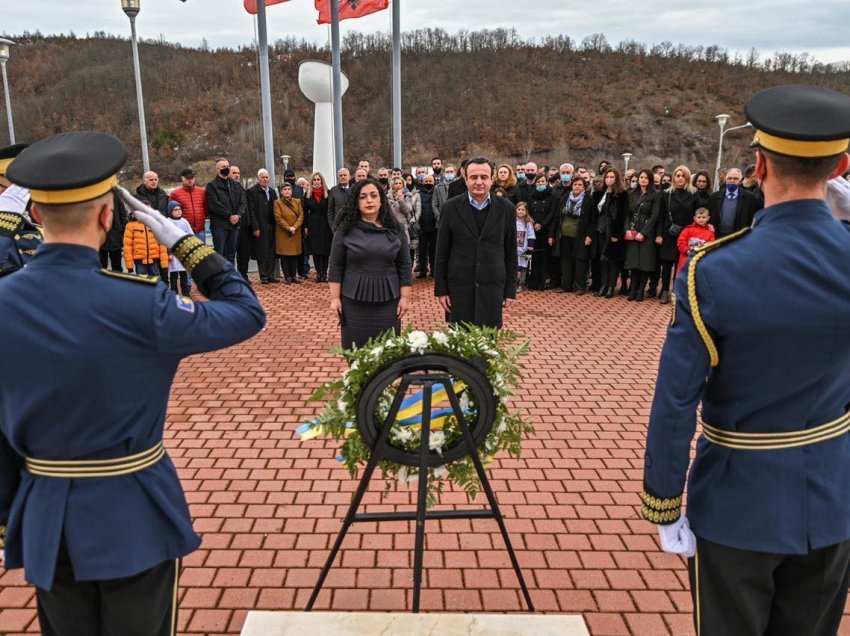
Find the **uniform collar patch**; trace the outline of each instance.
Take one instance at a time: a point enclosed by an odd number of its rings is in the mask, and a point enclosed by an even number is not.
[[[195,307],[194,303],[191,298],[184,296],[179,295],[175,295],[176,304],[178,309],[191,313],[195,313]]]

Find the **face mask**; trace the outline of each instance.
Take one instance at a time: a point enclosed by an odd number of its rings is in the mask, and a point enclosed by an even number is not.
[[[740,184],[732,183],[726,183],[726,188],[728,192],[733,193],[739,189]]]
[[[227,177],[230,173],[230,167],[226,167],[219,170],[219,174],[223,177]]]
[[[379,179],[378,179],[381,184],[385,186],[389,183],[389,179],[386,177],[379,177]]]
[[[533,183],[536,178],[536,173],[525,173],[525,180],[529,182]]]
[[[417,181],[422,182],[424,181],[425,174],[423,173],[421,173],[417,175]]]
[[[636,182],[631,182],[630,185],[630,189],[633,189],[631,190],[637,189],[638,185],[638,183]]]
[[[538,192],[544,192],[546,191],[548,186],[542,185],[539,185],[535,187]]]
[[[525,173],[521,172],[518,172],[517,174],[517,178],[519,181],[523,181],[527,178],[526,177]]]
[[[422,189],[426,192],[430,192],[433,190],[434,186],[431,184],[424,184],[422,187]]]
[[[567,184],[571,183],[573,177],[569,174],[563,174],[562,176],[561,174],[561,179],[562,183]]]
[[[449,172],[445,173],[444,177],[447,182],[452,182],[455,178],[455,174],[453,173]]]
[[[435,167],[433,168],[433,172],[436,176],[437,175],[441,174],[442,170],[442,167]]]
[[[661,184],[661,188],[664,192],[665,191],[671,188],[671,183],[663,183]]]

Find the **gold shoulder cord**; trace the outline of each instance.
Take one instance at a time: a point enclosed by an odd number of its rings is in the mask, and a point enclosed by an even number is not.
[[[159,277],[138,275],[112,271],[105,269],[101,269],[100,272],[105,275],[111,277],[138,283],[145,283],[155,285],[160,279]]]
[[[707,349],[710,357],[710,367],[716,367],[719,363],[719,354],[716,346],[712,339],[702,318],[698,303],[698,298],[696,286],[696,267],[700,259],[712,250],[749,232],[750,228],[746,228],[715,241],[705,244],[697,249],[689,264],[687,281],[688,293],[688,300],[695,326]]]

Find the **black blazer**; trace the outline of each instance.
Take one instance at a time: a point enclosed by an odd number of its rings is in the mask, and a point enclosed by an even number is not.
[[[471,206],[467,193],[447,200],[441,209],[441,218],[437,239],[435,265],[435,296],[450,295],[452,307],[451,322],[470,322],[476,325],[502,327],[502,307],[505,298],[515,298],[517,268],[515,207],[508,201],[491,194],[489,209],[480,212]],[[478,230],[476,215],[486,214],[482,230]]]
[[[743,229],[752,225],[755,213],[759,210],[763,208],[763,201],[745,189],[739,187],[737,201],[737,210],[733,232]],[[720,215],[725,194],[725,188],[713,193],[709,199],[709,209],[711,217],[711,222],[715,229],[716,238],[720,238],[725,234],[721,233],[720,222]]]

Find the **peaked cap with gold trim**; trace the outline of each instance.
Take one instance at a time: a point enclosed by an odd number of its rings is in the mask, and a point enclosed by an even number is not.
[[[806,85],[782,85],[762,90],[750,98],[745,107],[745,114],[756,130],[753,145],[775,153],[791,157],[808,158],[826,157],[846,152],[850,143],[850,96],[826,88]]]
[[[0,149],[0,176],[5,176],[9,167],[14,159],[25,149],[27,148],[29,144],[23,143],[18,143]]]
[[[57,135],[32,144],[18,156],[9,168],[7,175],[8,179],[18,185],[29,188],[32,200],[37,203],[62,205],[85,202],[106,194],[116,183],[116,174],[126,161],[127,151],[123,143],[112,135],[96,132],[70,132]]]

